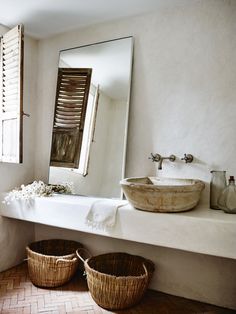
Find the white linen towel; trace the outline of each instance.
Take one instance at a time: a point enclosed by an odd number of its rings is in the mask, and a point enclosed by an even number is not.
[[[87,225],[93,227],[91,228],[100,229],[105,229],[114,227],[114,226],[116,222],[116,216],[118,208],[119,208],[128,204],[128,202],[124,200],[104,199],[100,200],[98,200],[93,203],[86,217],[85,221]]]

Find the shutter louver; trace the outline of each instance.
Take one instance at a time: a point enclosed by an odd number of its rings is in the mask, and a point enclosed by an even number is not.
[[[5,162],[18,163],[22,163],[22,128],[23,106],[23,53],[24,49],[23,44],[23,25],[18,25],[1,37],[1,50],[0,87],[0,132],[1,139],[0,152],[0,161]]]
[[[53,166],[63,167],[78,168],[82,141],[84,124],[89,92],[92,69],[72,68],[59,68],[58,77],[56,99],[54,119],[53,130],[52,143],[51,158],[50,165]]]

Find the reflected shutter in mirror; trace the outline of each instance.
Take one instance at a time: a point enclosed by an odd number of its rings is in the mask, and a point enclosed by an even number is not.
[[[84,68],[59,68],[58,75],[54,120],[52,141],[51,160],[50,162],[51,166],[75,168],[78,168],[79,164],[79,159],[82,141],[84,124],[87,105],[90,85],[92,69]]]
[[[22,128],[23,106],[23,53],[24,49],[23,44],[23,25],[19,25],[14,28],[2,36],[1,40],[0,67],[0,104],[1,108],[0,119],[0,136],[1,140],[0,149],[0,161],[4,162],[21,163],[22,161],[22,135],[23,133]]]

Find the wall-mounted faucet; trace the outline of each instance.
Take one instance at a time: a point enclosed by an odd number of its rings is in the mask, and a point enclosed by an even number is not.
[[[176,156],[175,155],[171,155],[168,157],[163,157],[159,154],[155,154],[151,153],[151,157],[148,158],[150,159],[154,162],[159,162],[158,169],[161,170],[162,170],[162,164],[163,160],[171,160],[169,161],[174,162],[176,158]]]

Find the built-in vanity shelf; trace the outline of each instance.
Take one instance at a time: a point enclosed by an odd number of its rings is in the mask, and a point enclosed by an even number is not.
[[[229,258],[236,259],[236,215],[225,214],[223,211],[211,210],[202,205],[189,212],[166,214],[168,213],[153,213],[136,210],[129,205],[126,205],[118,209],[116,226],[110,230],[100,230],[94,229],[85,224],[85,218],[92,204],[97,199],[95,198],[71,195],[55,195],[51,197],[36,198],[33,202],[28,203],[21,201],[16,201],[12,202],[8,205],[1,203],[0,215],[7,217],[53,226],[116,238],[182,250]]]

